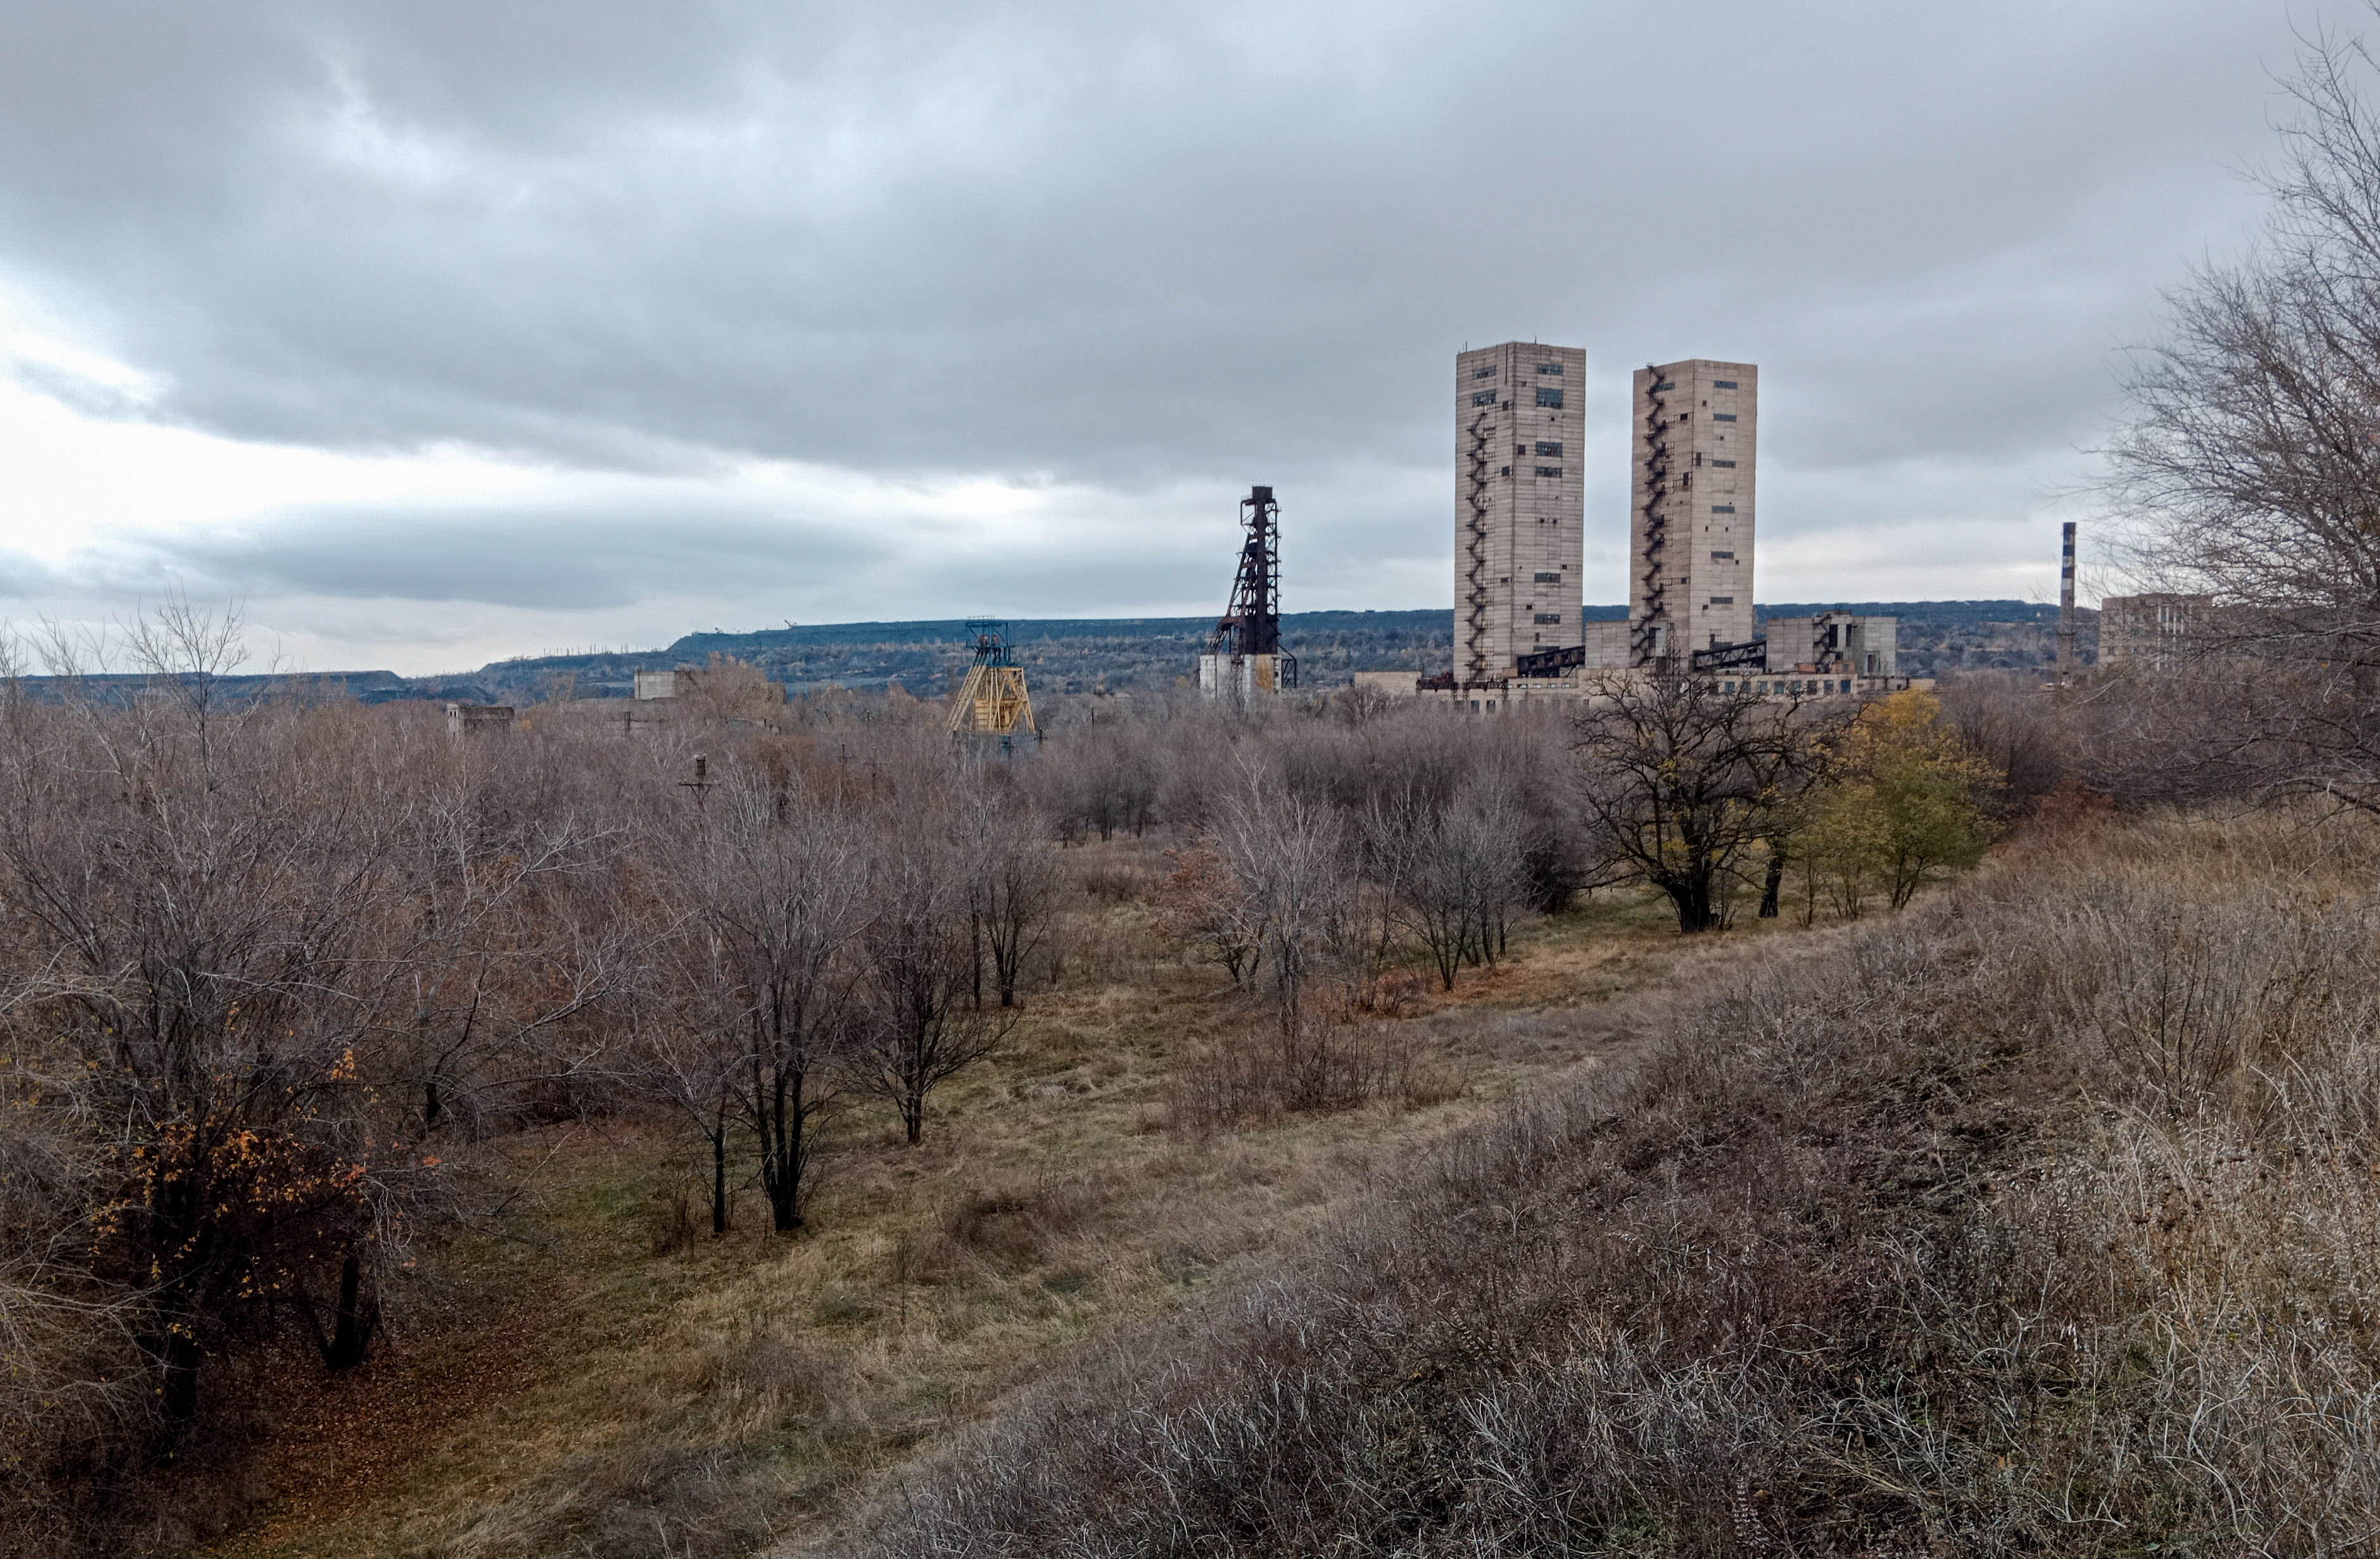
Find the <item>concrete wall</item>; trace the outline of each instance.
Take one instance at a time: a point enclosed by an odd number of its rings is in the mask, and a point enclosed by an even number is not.
[[[690,683],[682,685],[681,678],[690,678],[690,673],[679,670],[640,671],[634,672],[633,696],[640,701],[673,697],[690,687]]]
[[[1584,624],[1585,664],[1587,669],[1607,670],[1623,668],[1629,664],[1630,623],[1623,622],[1602,621]]]
[[[1198,681],[1201,693],[1207,696],[1246,702],[1257,696],[1269,696],[1280,693],[1280,658],[1269,655],[1221,655],[1209,653],[1198,657]]]

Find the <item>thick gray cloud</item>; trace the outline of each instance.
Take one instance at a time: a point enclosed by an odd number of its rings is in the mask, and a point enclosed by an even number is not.
[[[2009,521],[2072,471],[2110,415],[2113,349],[2154,330],[2156,289],[2199,252],[2236,246],[2256,204],[2232,169],[2262,153],[2294,40],[2278,0],[2112,0],[1941,7],[1876,4],[1117,5],[469,4],[462,0],[187,6],[152,0],[0,6],[0,275],[45,298],[160,386],[140,414],[247,439],[380,451],[455,441],[570,465],[694,475],[750,456],[904,479],[989,475],[1114,492],[1126,516],[1065,555],[1005,562],[1021,590],[1062,580],[1080,612],[1202,598],[1165,497],[1274,480],[1308,521],[1308,575],[1340,604],[1400,605],[1450,550],[1446,381],[1455,348],[1519,334],[1585,344],[1596,370],[1593,520],[1624,511],[1624,371],[1641,361],[1703,354],[1763,363],[1765,523],[1780,541],[1849,526]],[[528,580],[514,574],[574,522],[601,538],[667,516],[482,515],[468,547],[434,521],[369,510],[178,541],[177,567],[254,589],[603,606],[658,590],[650,559],[603,542]],[[818,572],[898,586],[903,540],[782,517],[686,522],[681,546],[746,577],[763,538]],[[915,598],[852,601],[848,615],[900,615]]]

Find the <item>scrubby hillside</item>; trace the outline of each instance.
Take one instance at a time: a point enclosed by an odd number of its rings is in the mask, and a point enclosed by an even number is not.
[[[1633,1054],[1458,1142],[1351,1214],[1318,1254],[1184,1323],[1101,1352],[898,1482],[856,1548],[874,1554],[2331,1553],[2365,1551],[2380,1505],[2380,1265],[2375,1070],[2372,830],[2285,820],[2119,823],[2074,814],[2043,825],[1994,870],[1897,920],[1785,949],[1658,1016]]]

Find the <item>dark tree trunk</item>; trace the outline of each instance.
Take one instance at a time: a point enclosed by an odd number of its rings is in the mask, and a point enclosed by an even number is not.
[[[807,1095],[808,1051],[784,1038],[793,1022],[780,1011],[757,1034],[751,1070],[749,1108],[758,1141],[762,1188],[769,1202],[773,1231],[782,1234],[795,1233],[803,1226],[802,1195],[806,1162],[808,1117],[818,1107]]]
[[[363,1296],[361,1262],[356,1251],[346,1253],[342,1264],[338,1299],[331,1337],[320,1346],[323,1363],[328,1370],[335,1372],[359,1366],[366,1359],[370,1340],[377,1328],[377,1306]]]
[[[1763,894],[1757,913],[1759,918],[1777,918],[1779,913],[1781,886],[1786,865],[1784,855],[1772,848],[1767,864]]]
[[[1681,934],[1697,934],[1714,928],[1716,919],[1711,903],[1710,885],[1706,879],[1690,879],[1676,883],[1668,889],[1678,912]]]
[[[776,1233],[793,1233],[801,1227],[804,1221],[799,1203],[804,1162],[807,1102],[804,1096],[805,1075],[781,1070],[776,1074],[772,1121],[764,1144],[764,1176],[771,1202],[773,1228]]]
[[[179,1175],[167,1172],[162,1164],[150,1175],[151,1199],[156,1220],[146,1232],[152,1252],[167,1253],[168,1266],[152,1261],[152,1272],[162,1266],[164,1278],[157,1329],[147,1347],[160,1372],[156,1400],[165,1444],[171,1444],[196,1418],[203,1353],[198,1341],[200,1299],[205,1272],[215,1248],[214,1231],[202,1215],[210,1190],[194,1166]]]
[[[723,1236],[727,1229],[726,1158],[726,1124],[723,1115],[715,1123],[711,1137],[713,1152],[712,1219],[714,1238]]]
[[[163,1438],[170,1444],[196,1420],[199,1403],[199,1379],[202,1357],[190,1320],[185,1319],[172,1324],[156,1342],[153,1349],[160,1370],[158,1402]]]

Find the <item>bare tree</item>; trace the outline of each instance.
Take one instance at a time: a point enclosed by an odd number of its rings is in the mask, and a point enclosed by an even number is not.
[[[1812,732],[1791,707],[1722,689],[1708,678],[1657,674],[1604,678],[1574,725],[1582,804],[1604,849],[1670,899],[1682,934],[1718,928],[1726,925],[1729,890],[1753,849],[1779,825],[1780,809],[1809,780],[1815,758]]]
[[[1335,809],[1287,792],[1273,776],[1255,765],[1244,770],[1239,787],[1223,800],[1212,831],[1212,847],[1242,905],[1234,919],[1253,930],[1259,974],[1285,1032],[1294,1031],[1303,1021],[1307,992],[1315,978],[1334,970],[1350,949],[1354,858],[1345,828]]]
[[[1214,849],[1204,843],[1167,852],[1175,864],[1157,896],[1167,923],[1196,949],[1199,961],[1223,965],[1235,986],[1243,984],[1261,964],[1261,906],[1244,888]]]
[[[857,832],[845,814],[798,798],[781,815],[776,793],[748,784],[730,790],[711,840],[717,888],[708,908],[748,998],[749,1045],[747,1106],[759,1140],[761,1178],[779,1233],[803,1225],[802,1197],[816,1141],[810,1124],[830,1101],[821,1077],[850,1033],[855,974],[848,954],[868,913],[869,864]]]
[[[403,1018],[387,1037],[385,1071],[418,1101],[417,1134],[423,1139],[452,1131],[475,1139],[526,1093],[550,1087],[594,1060],[575,1044],[589,1031],[575,1021],[618,990],[630,967],[638,927],[616,912],[623,837],[576,816],[516,805],[498,792],[484,767],[441,739],[411,754],[365,737],[357,755],[436,775],[398,812],[409,913],[389,953],[407,988]]]
[[[207,766],[213,721],[223,706],[221,682],[247,659],[241,615],[236,605],[216,613],[176,593],[152,610],[136,617],[122,632],[132,663],[152,678],[152,689],[184,711],[196,742],[201,769]]]
[[[1385,972],[1401,943],[1401,933],[1408,927],[1416,879],[1427,868],[1440,816],[1432,798],[1407,773],[1392,785],[1375,788],[1352,823],[1361,876],[1369,886],[1371,895],[1363,911],[1368,974]],[[1385,719],[1384,715],[1375,710],[1365,715],[1366,721]]]
[[[1014,1008],[1025,961],[1046,938],[1061,900],[1065,880],[1045,845],[1039,820],[1019,794],[980,784],[967,792],[956,817],[963,835],[957,844],[965,864],[973,968],[971,997],[981,1005],[981,972],[988,959],[1001,1008]]]
[[[645,1082],[651,1092],[684,1114],[702,1140],[709,1158],[711,1227],[714,1238],[728,1232],[730,1140],[739,1124],[747,1058],[746,1014],[736,1004],[737,990],[724,968],[723,948],[710,927],[690,918],[673,938],[661,973],[668,995],[656,1003],[642,1039]]]
[[[862,973],[862,1035],[854,1068],[858,1085],[894,1105],[909,1143],[919,1142],[929,1096],[937,1086],[989,1056],[1005,1035],[1005,1025],[968,999],[975,962],[968,943],[965,877],[954,850],[939,838],[908,834],[889,840],[879,865],[873,912],[857,949]]]
[[[2273,203],[2262,243],[2240,263],[2201,267],[2169,299],[2168,338],[2143,357],[2131,381],[2131,417],[2108,452],[2110,493],[2132,526],[2128,562],[2143,586],[2213,595],[2216,603],[2175,647],[2182,660],[2142,674],[2186,683],[2192,693],[2143,729],[2180,743],[2167,768],[2217,780],[2319,792],[2367,809],[2380,806],[2380,116],[2366,96],[2374,61],[2362,39],[2333,32],[2312,41],[2289,86],[2300,114],[2284,130],[2282,156],[2260,176]],[[2211,703],[2218,716],[2192,718]]]

